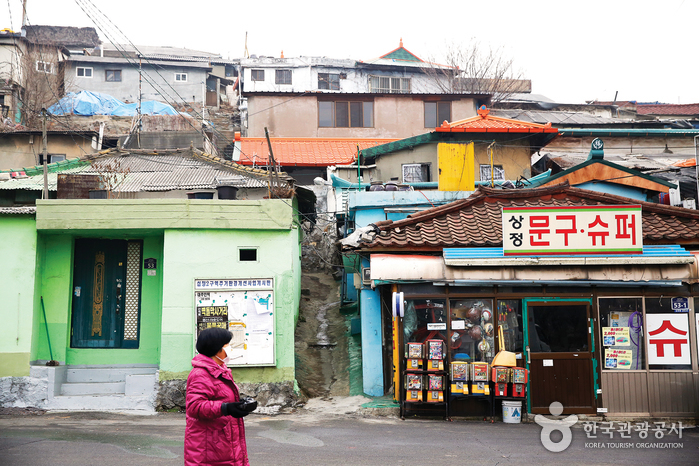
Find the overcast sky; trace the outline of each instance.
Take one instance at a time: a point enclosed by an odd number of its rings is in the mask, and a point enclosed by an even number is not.
[[[406,48],[423,59],[434,58],[439,61],[450,43],[469,43],[474,37],[484,45],[499,48],[513,59],[525,78],[532,80],[533,92],[563,103],[582,103],[589,100],[612,100],[618,90],[617,100],[658,101],[669,103],[699,103],[699,66],[695,53],[699,0],[588,0],[583,2],[534,0],[444,1],[405,0],[400,2],[354,0],[345,2],[319,1],[250,1],[76,0],[27,0],[27,18],[30,25],[95,26],[103,42],[113,37],[123,42],[127,38],[136,45],[166,45],[220,53],[225,57],[238,58],[244,55],[246,30],[249,54],[274,56],[320,56],[366,60],[377,57],[396,48],[401,37]],[[22,0],[8,0],[0,9],[0,28],[20,29]],[[98,24],[94,24],[81,7],[94,14],[93,6],[99,9],[112,23],[97,13]]]

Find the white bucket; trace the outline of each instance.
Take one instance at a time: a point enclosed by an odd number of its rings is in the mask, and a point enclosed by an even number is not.
[[[505,423],[521,423],[522,401],[502,401],[503,421]]]

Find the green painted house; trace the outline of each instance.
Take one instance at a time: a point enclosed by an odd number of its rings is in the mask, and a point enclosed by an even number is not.
[[[36,200],[35,205],[0,206],[0,253],[4,259],[0,272],[0,376],[0,406],[33,406],[52,409],[155,409],[163,386],[173,381],[182,385],[190,370],[198,330],[215,325],[231,329],[235,358],[230,362],[235,378],[245,393],[265,398],[261,390],[295,389],[294,334],[300,296],[300,233],[296,197],[256,199],[252,173],[239,172],[227,161],[169,154],[156,158],[160,168],[153,170],[154,155],[147,162],[150,171],[131,170],[122,186],[132,185],[117,199],[64,198],[54,184],[49,200]],[[199,179],[197,187],[187,186],[188,178],[169,174],[169,190],[146,191],[147,186],[157,185],[167,171],[180,167],[180,157],[187,158],[189,178],[196,170],[214,177],[239,177],[238,183],[247,183],[248,199],[189,199],[186,190],[211,188]],[[18,181],[30,187],[32,176]],[[81,171],[74,164],[65,170]],[[83,180],[73,178],[73,187]],[[267,193],[264,182],[258,188]]]

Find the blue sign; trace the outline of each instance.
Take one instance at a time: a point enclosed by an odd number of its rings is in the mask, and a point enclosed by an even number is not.
[[[689,302],[688,298],[682,297],[676,297],[671,299],[672,307],[673,311],[677,313],[689,313]]]

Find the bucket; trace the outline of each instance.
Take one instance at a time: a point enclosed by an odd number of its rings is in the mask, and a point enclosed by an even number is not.
[[[502,401],[503,421],[505,423],[521,423],[522,401]]]

